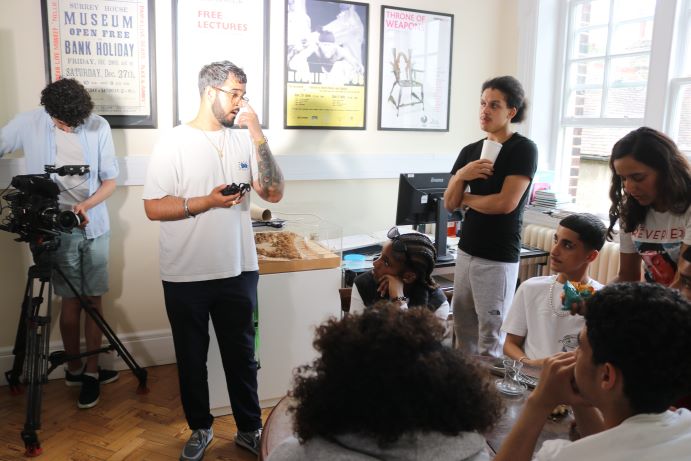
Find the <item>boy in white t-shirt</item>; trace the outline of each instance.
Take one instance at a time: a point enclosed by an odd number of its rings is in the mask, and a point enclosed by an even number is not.
[[[686,409],[669,410],[670,406],[688,390],[687,383],[691,381],[691,369],[688,365],[688,356],[680,351],[691,351],[691,303],[679,291],[656,284],[637,282],[610,284],[586,300],[584,307],[585,324],[578,337],[578,347],[575,352],[560,353],[545,360],[538,386],[528,397],[520,415],[496,456],[494,461],[579,461],[583,460],[594,461],[688,461],[691,453],[691,412]],[[533,456],[536,443],[552,409],[559,403],[570,404],[574,410],[580,440],[546,440]]]
[[[578,333],[584,324],[583,316],[570,316],[570,312],[562,309],[562,292],[565,281],[587,283],[597,290],[603,286],[588,276],[589,265],[597,256],[605,241],[606,229],[604,223],[593,214],[584,213],[571,215],[561,220],[554,235],[553,243],[550,253],[550,268],[557,274],[549,276],[531,278],[522,283],[515,294],[511,308],[502,326],[502,331],[507,334],[502,352],[507,356],[531,366],[542,366],[545,358],[565,349],[565,344],[574,343]]]

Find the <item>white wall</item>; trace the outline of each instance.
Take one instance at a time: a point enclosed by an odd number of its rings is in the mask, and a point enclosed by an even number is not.
[[[281,72],[273,72],[269,84],[270,100],[267,136],[279,162],[291,165],[284,201],[270,207],[274,210],[295,213],[314,213],[342,226],[345,234],[373,232],[393,225],[397,184],[390,165],[369,175],[353,174],[350,179],[328,180],[305,180],[299,174],[299,162],[306,158],[327,169],[328,160],[338,158],[336,164],[371,165],[373,156],[401,156],[401,169],[436,158],[430,165],[442,165],[448,171],[460,147],[481,137],[477,121],[480,84],[488,77],[517,73],[517,0],[401,0],[394,2],[370,1],[367,121],[366,130],[283,130],[283,77]],[[401,7],[454,14],[454,31],[450,127],[447,133],[377,131],[380,17],[381,4],[393,4]],[[112,220],[110,280],[111,288],[105,299],[106,318],[121,338],[144,337],[168,328],[158,271],[158,225],[145,219],[141,202],[141,186],[120,186],[108,203]],[[0,124],[7,123],[15,113],[36,107],[45,81],[40,1],[1,0],[0,31]],[[1,232],[0,240],[0,358],[9,356],[14,339],[29,258],[24,244],[13,242],[13,235]],[[159,130],[172,126],[172,50],[170,1],[155,1],[155,11],[158,120]],[[159,135],[156,129],[113,129],[116,152],[122,157],[149,155]],[[283,50],[284,0],[271,0],[270,69],[283,69]],[[11,178],[11,160],[1,159],[0,178]],[[57,328],[53,328],[52,340],[60,341]],[[228,58],[232,61],[232,49],[228,49]]]

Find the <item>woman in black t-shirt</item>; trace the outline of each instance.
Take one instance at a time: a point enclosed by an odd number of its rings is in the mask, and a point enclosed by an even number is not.
[[[460,208],[466,209],[462,226],[454,282],[454,296],[452,302],[455,326],[460,337],[461,328],[473,328],[478,323],[477,352],[484,355],[501,356],[503,341],[500,329],[503,320],[511,304],[518,274],[523,208],[528,196],[530,184],[537,168],[537,147],[531,140],[513,131],[511,123],[523,121],[526,105],[523,88],[514,77],[506,76],[488,80],[483,84],[480,105],[480,128],[487,133],[487,140],[502,144],[495,162],[480,158],[484,139],[468,145],[462,149],[451,171],[452,177],[444,196],[445,207],[450,211]]]

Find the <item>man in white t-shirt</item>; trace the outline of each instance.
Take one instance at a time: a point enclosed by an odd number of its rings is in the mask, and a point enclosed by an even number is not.
[[[262,425],[257,393],[257,365],[254,355],[254,338],[253,315],[257,302],[258,264],[250,216],[248,185],[264,200],[275,203],[283,197],[284,179],[262,132],[258,118],[245,97],[247,77],[243,70],[227,60],[203,66],[199,74],[200,105],[196,119],[174,128],[160,139],[151,157],[143,194],[145,212],[149,219],[160,221],[160,268],[168,317],[171,325],[177,361],[182,404],[192,435],[183,449],[181,460],[201,460],[206,447],[213,437],[206,366],[208,346],[208,320],[213,321],[224,368],[232,410],[238,429],[235,439],[237,444],[258,453]],[[232,184],[240,187],[233,191]]]
[[[670,406],[687,391],[687,384],[691,379],[691,367],[685,352],[691,350],[691,304],[679,291],[656,284],[630,282],[610,285],[597,292],[585,302],[585,325],[579,334],[577,351],[556,354],[545,361],[538,386],[530,395],[518,420],[496,456],[494,461],[519,461],[531,459],[538,438],[551,411],[557,404],[566,403],[573,407],[580,439],[576,441],[550,440],[545,442],[532,459],[542,461],[606,461],[636,460],[641,461],[675,461],[688,460],[691,453],[691,413],[688,409],[669,410]]]
[[[567,350],[569,344],[575,343],[576,336],[584,324],[583,316],[571,316],[569,310],[562,310],[562,298],[563,288],[566,281],[590,285],[595,290],[601,289],[602,285],[588,276],[588,269],[591,262],[595,260],[605,241],[606,227],[599,218],[591,214],[585,213],[571,215],[561,220],[554,234],[552,247],[550,251],[550,267],[556,274],[551,276],[530,278],[520,285],[515,295],[510,310],[500,329],[507,333],[503,349],[505,355],[531,366],[542,366],[544,359],[558,352]]]

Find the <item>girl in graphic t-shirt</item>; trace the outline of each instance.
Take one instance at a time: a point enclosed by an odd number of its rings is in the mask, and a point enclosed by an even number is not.
[[[651,128],[642,127],[629,133],[617,142],[613,148],[610,163],[612,178],[610,190],[611,207],[609,212],[610,222],[608,237],[611,241],[614,226],[619,219],[623,232],[620,237],[620,267],[618,276],[615,281],[641,281],[641,260],[645,269],[645,280],[668,286],[675,280],[679,258],[691,242],[691,167],[687,159],[667,136]]]

